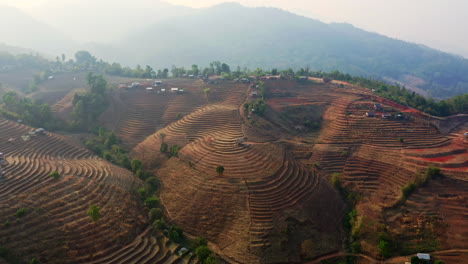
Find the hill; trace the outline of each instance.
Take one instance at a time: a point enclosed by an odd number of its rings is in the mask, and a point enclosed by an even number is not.
[[[212,249],[228,263],[300,263],[312,260],[333,260],[338,256],[361,253],[354,258],[399,257],[399,262],[409,261],[408,255],[418,252],[430,252],[449,263],[461,263],[468,244],[466,220],[467,142],[464,136],[468,122],[467,115],[437,118],[379,96],[377,92],[341,81],[326,82],[317,78],[298,80],[292,78],[268,79],[250,84],[226,80],[206,82],[190,78],[166,79],[157,86],[145,79],[114,78],[108,91],[109,106],[99,119],[99,124],[114,132],[129,150],[130,157],[142,160],[145,169],[157,175],[162,184],[158,192],[167,223],[178,225],[189,235],[207,237]],[[169,240],[171,230],[150,227],[134,192],[143,183],[130,172],[97,157],[74,142],[73,138],[50,133],[22,139],[33,128],[2,119],[0,123],[0,151],[4,153],[8,163],[0,180],[0,222],[5,223],[0,232],[0,257],[5,257],[5,248],[26,260],[37,257],[44,263],[58,263],[65,258],[71,263],[197,263],[196,254],[176,254],[183,247]],[[66,73],[43,83],[37,96],[47,102],[55,103],[52,110],[61,118],[68,119],[73,105],[72,86],[84,88],[84,76]],[[102,219],[95,223],[90,222],[85,210],[94,202],[102,207]],[[138,89],[120,85],[136,81],[142,84]],[[61,176],[57,181],[48,175],[57,170]],[[169,92],[174,86],[184,91]],[[31,237],[40,243],[30,243]]]
[[[159,22],[143,30],[132,33],[120,43],[103,47],[95,47],[92,51],[107,60],[121,61],[126,64],[145,64],[162,68],[170,65],[189,66],[193,63],[206,65],[214,59],[226,62],[231,65],[284,69],[290,67],[297,69],[308,66],[314,70],[332,71],[337,70],[351,74],[398,81],[425,90],[435,97],[447,97],[468,92],[468,79],[464,73],[468,70],[468,60],[461,57],[437,51],[424,46],[405,42],[362,30],[347,24],[327,24],[273,8],[249,8],[234,4],[223,4],[209,8],[199,10],[183,17],[177,17]],[[128,49],[133,51],[131,56],[123,56]]]

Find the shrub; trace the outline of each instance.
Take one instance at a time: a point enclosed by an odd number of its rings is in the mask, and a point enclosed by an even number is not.
[[[194,239],[191,244],[192,248],[196,248],[195,249],[201,246],[207,246],[208,244],[208,242],[206,238],[202,237],[197,237],[199,238]]]
[[[180,243],[184,237],[182,229],[174,225],[173,224],[169,230],[168,237],[173,241],[177,243]]]
[[[160,220],[155,220],[153,223],[153,227],[158,230],[163,230],[167,228],[167,225],[163,219],[158,219]]]
[[[109,151],[105,151],[103,154],[103,158],[108,161],[111,161],[112,160],[112,156],[110,152]]]
[[[40,264],[40,262],[37,258],[33,257],[30,262],[32,264]]]
[[[420,259],[416,256],[412,256],[414,257],[411,257],[411,264],[419,264],[420,263]]]
[[[88,208],[87,214],[92,218],[90,219],[94,222],[95,222],[99,220],[101,215],[100,213],[100,209],[95,203]]]
[[[140,198],[140,199],[145,200],[148,195],[148,192],[146,188],[139,188],[137,191]]]
[[[217,257],[213,254],[211,254],[211,256],[210,254],[206,260],[205,260],[204,264],[214,264],[218,263],[218,261]]]
[[[146,181],[145,180],[149,192],[152,193],[156,191],[158,189],[159,185],[159,180],[155,177],[149,177],[151,178],[147,178]]]
[[[20,210],[19,208],[15,214],[16,217],[19,218],[23,217],[27,212],[27,209],[25,208],[20,208]]]
[[[440,168],[436,167],[433,165],[429,165],[426,171],[426,175],[431,179],[442,176]]]
[[[136,176],[142,180],[146,179],[147,177],[148,179],[149,173],[142,169],[139,169],[138,171],[137,169]]]
[[[224,171],[225,170],[223,166],[217,166],[216,171],[219,175],[222,175]]]
[[[178,153],[179,149],[180,149],[178,145],[174,145],[170,147],[170,157],[178,157]]]
[[[163,214],[161,209],[159,208],[153,208],[149,211],[148,215],[150,222],[155,222],[153,221],[160,220],[162,218]]]
[[[160,203],[160,201],[158,197],[152,196],[154,197],[150,197],[146,199],[145,199],[144,203],[147,208],[150,209],[159,207]]]
[[[168,151],[168,147],[167,143],[163,142],[162,141],[160,148],[160,152],[165,153]]]
[[[416,189],[416,185],[413,183],[409,183],[405,185],[401,188],[402,193],[402,197],[403,199],[407,199],[415,190]]]
[[[339,173],[333,173],[331,179],[331,184],[336,188],[339,190],[340,190],[342,186],[341,183],[341,174]]]
[[[136,172],[142,168],[142,161],[137,159],[133,159],[131,162],[131,168],[132,172],[136,173]]]
[[[52,172],[49,176],[54,179],[57,179],[61,176],[60,175],[57,171],[53,171],[55,172]]]
[[[400,137],[399,140],[400,143],[404,143],[404,138]]]
[[[195,255],[196,253],[197,258],[201,263],[205,263],[205,261],[212,253],[212,251],[206,246],[199,246],[195,251]]]
[[[380,240],[378,247],[378,251],[381,256],[385,258],[386,258],[390,257],[391,253],[390,243],[389,242],[384,240]]]
[[[357,254],[361,253],[362,249],[361,247],[361,243],[357,241],[353,241],[355,242],[352,242],[350,246],[351,252],[353,254]]]
[[[437,260],[433,263],[436,264],[445,264],[445,262],[441,260]]]

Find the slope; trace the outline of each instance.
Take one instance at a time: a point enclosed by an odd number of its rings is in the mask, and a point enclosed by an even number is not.
[[[60,136],[48,132],[28,135],[32,128],[0,118],[0,148],[7,162],[0,177],[0,221],[4,224],[0,230],[0,246],[12,250],[21,261],[29,262],[34,256],[43,263],[81,263],[118,249],[135,238],[138,233],[143,229],[146,219],[141,216],[139,206],[131,191],[133,187],[140,184],[131,172],[102,160],[90,152]],[[91,204],[97,204],[101,211],[101,218],[96,222],[92,222],[86,212]],[[49,175],[56,170],[61,175],[57,180]]]

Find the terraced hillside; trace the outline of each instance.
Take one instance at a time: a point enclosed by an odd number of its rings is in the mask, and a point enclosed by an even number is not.
[[[149,164],[159,164],[158,174],[161,178],[164,186],[161,194],[170,218],[190,233],[204,236],[214,243],[221,254],[229,259],[243,263],[299,262],[302,254],[319,255],[341,248],[341,236],[340,229],[344,208],[337,192],[315,172],[306,168],[292,157],[286,145],[281,143],[259,143],[248,141],[240,145],[237,140],[245,137],[244,129],[247,125],[243,113],[238,110],[244,99],[242,92],[226,96],[229,100],[208,105],[197,110],[151,135],[133,149],[134,154]],[[160,147],[163,142],[170,146],[179,145],[178,157],[167,160],[166,156],[160,152]],[[318,238],[326,242],[309,249],[305,253],[298,250],[306,241]],[[216,171],[217,166],[223,166],[225,169],[221,176]]]
[[[356,214],[352,224],[353,238],[367,258],[380,259],[377,246],[383,232],[394,242],[392,256],[407,255],[422,251],[433,251],[448,263],[456,263],[464,256],[451,250],[468,250],[466,216],[467,142],[463,134],[468,128],[468,121],[458,116],[455,121],[435,119],[418,111],[377,96],[367,89],[340,82],[324,83],[317,79],[304,84],[289,80],[266,80],[265,112],[251,110],[264,102],[250,93],[256,90],[255,86],[225,81],[218,84],[207,84],[198,80],[171,79],[156,88],[161,92],[147,92],[145,86],[135,89],[115,89],[110,92],[111,105],[100,118],[101,124],[116,132],[130,150],[132,157],[141,159],[147,168],[155,173],[162,181],[160,195],[168,221],[182,227],[189,235],[206,237],[213,249],[228,263],[295,263],[337,257],[345,250],[346,233],[343,227],[347,212],[355,208]],[[0,224],[0,245],[19,253],[28,261],[35,255],[44,263],[63,263],[65,258],[70,263],[198,263],[193,254],[177,255],[180,247],[149,228],[130,190],[140,184],[131,173],[100,159],[61,136],[49,133],[34,136],[25,141],[21,137],[33,129],[11,121],[0,120],[0,152],[4,152],[8,163],[0,180]],[[403,200],[401,189],[423,174],[429,165],[440,167],[444,177],[430,180]],[[354,198],[355,203],[351,209],[330,181],[335,172],[339,175],[340,183]],[[102,219],[95,223],[90,222],[85,210],[94,202],[102,208]],[[54,109],[59,113],[73,98],[70,94],[58,101]],[[57,170],[62,176],[56,181],[48,175]],[[184,89],[183,93],[168,93],[171,87]],[[25,207],[26,215],[19,217],[18,210]],[[160,152],[163,145],[169,146],[165,153]],[[448,122],[452,122],[451,128],[441,127]],[[216,171],[219,166],[224,168],[223,172]]]
[[[118,249],[135,238],[145,225],[145,219],[141,215],[140,210],[131,191],[134,186],[139,186],[139,181],[128,171],[100,159],[88,151],[68,141],[63,137],[51,133],[39,134],[27,138],[23,136],[34,129],[14,122],[0,119],[0,149],[8,163],[3,169],[3,174],[0,178],[0,221],[3,225],[0,229],[0,245],[12,251],[22,260],[28,262],[35,257],[43,263],[82,263],[107,254]],[[91,204],[97,204],[101,209],[101,220],[92,222],[86,212]],[[54,179],[49,175],[56,170],[61,175],[59,179]]]
[[[455,179],[465,181],[468,174],[466,167],[466,145],[462,138],[464,126],[458,126],[451,135],[441,133],[430,117],[418,111],[376,96],[369,90],[344,83],[325,83],[318,81],[306,84],[299,84],[289,80],[265,81],[270,97],[265,101],[269,106],[262,117],[243,107],[243,103],[255,104],[255,97],[234,96],[202,106],[177,121],[170,124],[151,135],[133,149],[134,155],[146,161],[160,176],[163,182],[162,198],[167,208],[169,217],[190,233],[207,237],[227,259],[243,263],[294,262],[342,249],[339,241],[343,235],[328,236],[322,231],[334,226],[337,231],[344,213],[341,198],[328,183],[332,173],[339,173],[343,185],[360,197],[356,206],[358,219],[370,219],[361,226],[361,235],[357,238],[365,254],[378,258],[377,248],[379,229],[385,226],[396,242],[403,238],[392,228],[394,221],[389,210],[404,212],[412,200],[400,205],[401,188],[410,183],[431,164],[441,167],[448,180],[438,183],[441,188]],[[298,119],[284,115],[294,109],[324,109],[319,130],[306,128]],[[439,243],[433,248],[404,246],[394,253],[451,249],[468,247],[462,240],[460,244]],[[438,238],[450,237],[457,232],[466,233],[465,226],[454,220],[443,218],[441,224],[454,227],[435,234]],[[179,148],[178,157],[170,158],[159,150],[162,143]],[[305,249],[309,239],[318,237],[323,241],[329,241],[321,248]],[[456,196],[464,202],[467,190],[458,189]],[[461,219],[465,217],[462,209],[453,213],[453,219]],[[218,165],[226,168],[222,174],[215,172]],[[406,230],[408,237],[418,237],[411,231]],[[374,116],[367,117],[366,112],[374,112]],[[248,94],[255,88],[245,88]],[[248,138],[242,143],[238,143],[241,138]],[[422,191],[423,198],[430,194]]]
[[[122,89],[113,94],[112,99],[112,104],[108,111],[102,115],[101,121],[109,128],[116,131],[126,144],[132,147],[142,141],[148,136],[160,129],[207,105],[232,100],[245,92],[244,85],[229,83],[225,83],[217,85],[213,84],[206,84],[200,81],[188,80],[170,80],[154,88],[153,92],[146,91],[146,86],[134,89]],[[183,90],[183,92],[177,93],[170,92],[170,88],[178,88]],[[208,93],[202,91],[206,89],[210,89]],[[164,93],[160,89],[165,89]]]

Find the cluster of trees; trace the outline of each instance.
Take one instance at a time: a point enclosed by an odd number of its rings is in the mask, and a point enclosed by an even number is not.
[[[119,145],[120,142],[114,132],[101,128],[97,129],[93,130],[94,135],[87,138],[85,142],[85,146],[104,159],[114,163],[120,166],[128,169],[132,169],[132,164],[129,156],[127,151]],[[137,171],[134,172],[137,173]]]
[[[21,69],[49,69],[54,67],[54,63],[48,60],[37,54],[36,55],[30,54],[24,54],[14,55],[10,53],[6,52],[0,52],[0,71],[6,72]]]
[[[0,113],[5,117],[15,120],[22,120],[26,123],[32,126],[38,127],[42,127],[53,130],[59,128],[63,126],[63,122],[53,116],[50,109],[49,105],[45,104],[39,104],[33,101],[29,98],[21,98],[15,91],[11,91],[5,93],[2,98],[3,100],[3,107],[0,108]]]
[[[73,116],[74,120],[72,122],[71,127],[76,130],[80,130],[88,129],[96,125],[96,122],[101,113],[107,109],[108,104],[108,100],[106,96],[106,91],[107,83],[102,75],[95,75],[90,72],[87,76],[87,83],[91,89],[89,91],[83,94],[76,93],[73,99]]]
[[[400,189],[402,193],[400,198],[399,203],[400,204],[406,200],[411,194],[419,188],[424,186],[428,184],[430,180],[440,177],[443,177],[443,174],[441,173],[441,169],[432,165],[428,166],[428,167],[424,173],[416,175],[415,180],[405,185]]]

